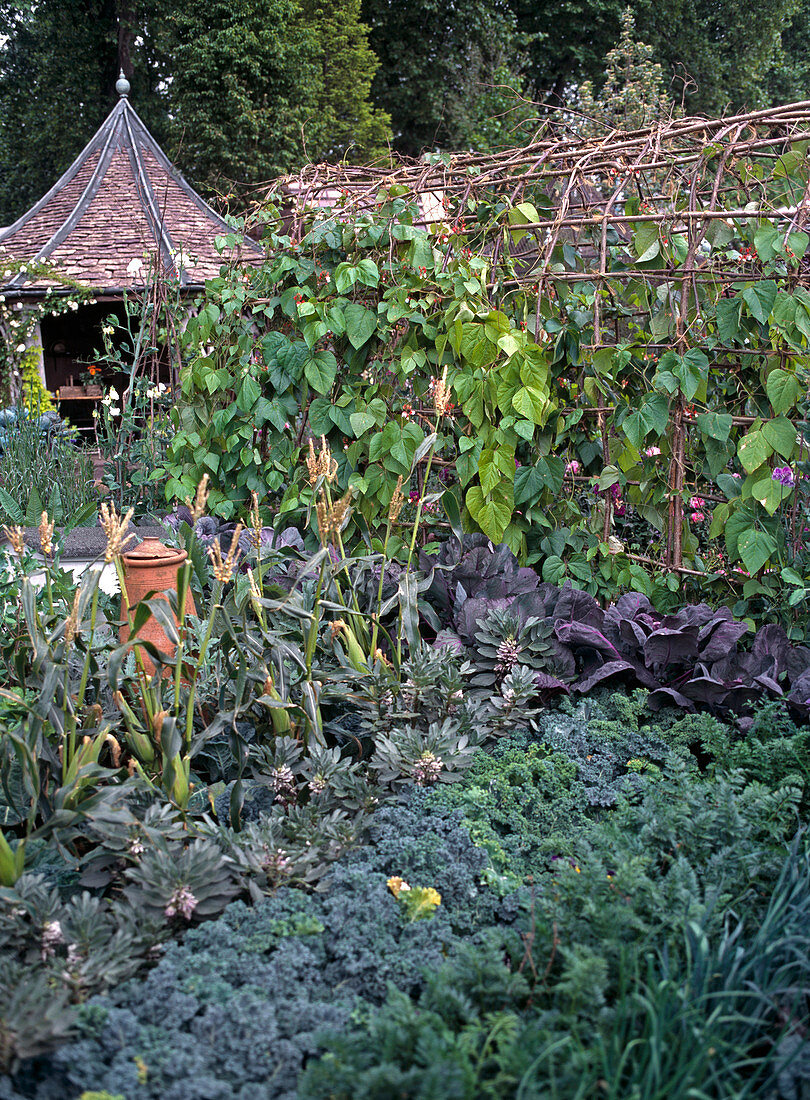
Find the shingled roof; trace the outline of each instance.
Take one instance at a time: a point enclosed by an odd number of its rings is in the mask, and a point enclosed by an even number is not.
[[[143,288],[150,257],[157,256],[166,275],[179,279],[181,286],[191,290],[219,273],[223,260],[213,241],[232,229],[187,183],[158,146],[128,100],[129,84],[122,74],[117,83],[120,100],[83,151],[47,194],[11,226],[0,232],[0,245],[15,261],[45,261],[69,279],[103,293],[114,294]],[[58,280],[21,273],[0,288],[7,294],[36,295],[61,285]],[[256,262],[262,254],[258,245],[247,239],[241,249],[244,258]]]

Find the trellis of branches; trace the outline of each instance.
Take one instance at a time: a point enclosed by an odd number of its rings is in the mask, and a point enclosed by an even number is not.
[[[793,370],[803,366],[808,334],[773,325],[766,317],[755,341],[745,324],[731,339],[718,319],[718,303],[768,285],[762,301],[794,292],[808,283],[805,228],[810,200],[807,148],[810,141],[810,103],[804,102],[720,119],[680,118],[631,132],[606,132],[596,137],[578,137],[569,118],[563,124],[547,121],[530,145],[493,155],[428,155],[420,161],[381,166],[312,165],[286,184],[291,201],[287,220],[293,240],[303,236],[313,208],[338,207],[344,223],[374,208],[382,194],[395,194],[416,205],[421,222],[431,233],[470,244],[489,260],[487,290],[493,309],[515,294],[532,297],[535,340],[546,339],[547,302],[577,295],[588,316],[579,337],[579,358],[570,365],[579,380],[575,402],[557,401],[562,415],[575,411],[594,419],[606,469],[610,465],[627,416],[655,387],[651,371],[669,351],[683,357],[690,349],[704,349],[711,363],[697,401],[702,407],[730,413],[737,434],[765,415],[765,381],[772,366]],[[688,386],[668,390],[666,512],[661,565],[684,572],[685,498],[705,474],[693,462],[694,412]],[[595,358],[629,348],[641,364],[641,384],[622,394],[614,379],[594,373]],[[711,380],[721,375],[740,379],[736,390],[719,395]],[[610,507],[605,508],[604,536],[611,531]],[[799,401],[790,413],[794,422],[802,416]],[[794,533],[799,491],[792,498]],[[803,436],[798,435],[799,458],[803,458]]]

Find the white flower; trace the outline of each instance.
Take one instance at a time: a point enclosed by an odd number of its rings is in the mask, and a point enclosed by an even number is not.
[[[114,332],[114,327],[111,325],[106,325],[106,324],[102,326],[102,333],[106,336],[111,336]]]
[[[121,415],[121,411],[118,407],[112,406],[109,409],[109,415],[112,417],[116,417]]]
[[[138,274],[144,266],[143,259],[135,258],[127,265],[127,274],[132,275]]]
[[[119,394],[115,387],[111,386],[108,391],[108,397],[112,400],[118,401],[119,397]]]
[[[78,302],[72,300],[68,302],[68,304],[69,308],[73,311],[77,311],[78,309]]]
[[[23,354],[27,350],[25,343],[19,343],[16,348],[16,354]]]

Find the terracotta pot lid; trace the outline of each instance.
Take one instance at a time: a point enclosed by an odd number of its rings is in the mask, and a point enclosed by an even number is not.
[[[123,555],[123,559],[126,564],[138,567],[153,566],[165,566],[179,564],[186,560],[187,554],[186,550],[166,547],[157,537],[147,537],[136,547]]]

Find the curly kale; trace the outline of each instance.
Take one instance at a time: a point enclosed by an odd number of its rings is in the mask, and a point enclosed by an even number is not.
[[[317,1037],[325,1027],[347,1027],[359,1002],[382,1002],[390,982],[418,996],[426,970],[435,970],[466,942],[497,922],[501,903],[479,881],[487,859],[460,824],[459,815],[438,808],[427,814],[420,805],[382,809],[375,818],[372,843],[352,851],[334,866],[328,894],[317,896],[286,888],[252,906],[233,902],[220,918],[191,929],[182,943],[172,943],[146,978],[121,983],[104,996],[93,998],[79,1010],[80,1037],[46,1058],[29,1060],[13,1081],[0,1083],[1,1100],[65,1100],[89,1089],[120,1093],[130,1100],[283,1100],[292,1100],[302,1065],[319,1050]],[[435,887],[442,901],[431,920],[407,923],[386,881],[395,874],[415,885]]]
[[[544,713],[489,753],[477,750],[459,781],[414,791],[374,813],[364,845],[351,847],[330,866],[324,894],[284,887],[253,905],[232,902],[219,918],[189,929],[183,943],[172,943],[146,978],[122,980],[78,1009],[78,1037],[47,1056],[31,1023],[31,1055],[10,1078],[0,1079],[0,1100],[75,1100],[85,1090],[103,1090],[135,1100],[279,1100],[376,1096],[453,1097],[541,1096],[553,1071],[560,1096],[576,1095],[583,1081],[595,1096],[607,1080],[616,1095],[647,1095],[648,1045],[634,1044],[632,1059],[613,1059],[633,1035],[667,1033],[663,1022],[695,1041],[668,1045],[664,1062],[674,1079],[681,1055],[690,1059],[682,1078],[711,1097],[715,1071],[726,1087],[736,1069],[721,1058],[739,1042],[775,1050],[782,1025],[765,1015],[755,1029],[748,986],[729,986],[730,1030],[718,1032],[701,1007],[711,1000],[680,995],[725,972],[740,943],[747,974],[773,992],[756,1004],[795,1014],[795,1028],[806,1027],[806,1009],[793,1003],[791,990],[806,988],[806,940],[780,940],[772,969],[764,936],[780,926],[769,914],[783,893],[805,924],[810,917],[806,841],[792,846],[793,886],[783,889],[786,844],[800,819],[804,787],[794,759],[803,735],[781,711],[756,715],[749,739],[708,717],[663,715],[648,723],[642,696],[615,695],[571,703]],[[230,859],[263,858],[278,840],[261,815],[241,833],[229,835]],[[436,891],[442,898],[428,919],[409,922],[388,881]],[[290,810],[304,846],[320,796]],[[332,776],[325,756],[313,772],[289,770],[299,784]],[[26,929],[9,923],[4,933],[19,952],[29,948]],[[780,1042],[781,1078],[793,1082],[788,1046]],[[35,919],[53,920],[46,886]],[[19,1012],[39,1003],[36,989]],[[76,914],[88,925],[92,907]]]

